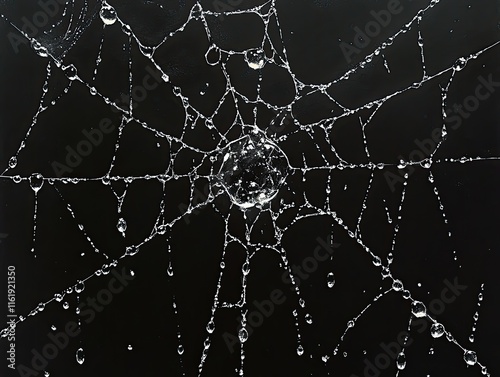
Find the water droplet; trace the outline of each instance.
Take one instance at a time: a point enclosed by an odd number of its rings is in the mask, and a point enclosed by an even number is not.
[[[127,224],[124,218],[119,218],[117,225],[117,229],[122,233],[124,233],[125,232],[127,228]]]
[[[464,58],[462,57],[458,59],[453,66],[453,69],[456,71],[460,71],[466,66],[467,62],[468,61]]]
[[[37,309],[39,312],[43,311],[45,307],[45,303],[42,302],[38,304]]]
[[[214,332],[215,328],[215,323],[211,320],[212,321],[208,321],[210,322],[208,323],[206,328],[208,333],[210,333],[210,334]]]
[[[91,95],[95,96],[97,93],[97,89],[94,87],[90,87],[89,90]]]
[[[304,352],[303,346],[301,345],[300,344],[297,348],[297,354],[300,356],[302,356]]]
[[[398,369],[401,370],[405,369],[406,365],[406,358],[404,353],[402,352],[400,352],[397,357],[396,364]]]
[[[414,316],[418,318],[421,318],[426,316],[426,307],[422,302],[418,301],[414,301],[411,306],[411,310]]]
[[[430,330],[433,338],[438,338],[442,336],[444,334],[445,330],[443,325],[439,323],[433,323]]]
[[[139,250],[140,249],[134,246],[129,246],[127,247],[126,248],[126,255],[132,256],[136,254]]]
[[[80,365],[84,363],[85,359],[85,357],[84,352],[82,348],[79,348],[76,352],[76,360]]]
[[[401,291],[403,288],[403,284],[400,279],[396,279],[393,281],[392,288],[396,291]]]
[[[305,320],[307,324],[312,324],[313,320],[312,321],[312,317],[308,312],[305,316]]]
[[[49,377],[50,375],[51,374],[47,371],[44,371],[44,377]]]
[[[335,278],[333,272],[329,272],[327,276],[327,284],[328,288],[332,288],[334,286],[335,282]]]
[[[63,304],[63,308],[67,310],[69,307],[69,303],[68,302],[64,302]]]
[[[247,341],[248,337],[248,333],[246,329],[245,328],[241,328],[239,331],[238,336],[241,343],[243,343]]]
[[[133,350],[133,346],[129,344],[127,348],[129,351]]]
[[[477,362],[477,357],[475,352],[474,351],[466,350],[464,354],[464,359],[468,366],[469,365],[475,365]]]
[[[14,156],[10,158],[9,163],[9,167],[11,168],[15,168],[17,165],[17,158],[18,157]]]
[[[245,60],[250,68],[251,68],[255,70],[262,69],[266,63],[266,59],[264,51],[261,49],[250,49],[252,50],[247,50],[245,53]]]
[[[213,45],[211,45],[208,49],[205,55],[206,60],[209,65],[216,65],[219,63],[220,59],[220,51],[217,46]]]
[[[41,188],[42,187],[44,182],[43,177],[40,173],[35,173],[30,176],[29,180],[31,188],[37,193]]]
[[[57,329],[58,328],[54,325],[52,325],[51,328],[52,331],[56,331]]]
[[[75,291],[76,293],[80,293],[85,289],[85,285],[83,281],[79,280],[75,286]]]
[[[16,183],[20,183],[22,179],[21,178],[19,175],[15,175],[17,176],[13,176],[12,178],[15,184]]]
[[[181,355],[184,353],[184,349],[182,345],[179,345],[177,349],[178,354]]]
[[[111,6],[107,4],[104,4],[101,9],[100,11],[100,15],[102,22],[106,25],[111,25],[115,23],[117,19],[117,15],[115,9]]]

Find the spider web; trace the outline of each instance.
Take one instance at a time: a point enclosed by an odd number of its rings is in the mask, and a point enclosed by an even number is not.
[[[428,67],[426,21],[434,12],[442,13],[450,1],[421,2],[406,24],[375,47],[365,49],[359,61],[319,84],[300,80],[288,47],[292,38],[281,25],[283,5],[273,0],[239,9],[216,11],[209,3],[182,4],[183,12],[175,12],[166,5],[150,2],[146,13],[152,17],[150,28],[157,28],[155,11],[171,23],[163,33],[152,33],[139,17],[130,17],[130,4],[66,1],[56,21],[47,27],[42,36],[30,37],[9,15],[9,3],[2,15],[6,25],[31,43],[32,51],[24,57],[42,62],[44,77],[36,111],[9,152],[1,178],[5,186],[30,187],[35,201],[30,250],[16,250],[41,263],[52,256],[37,246],[47,229],[40,220],[43,195],[61,204],[74,237],[86,243],[81,269],[49,284],[59,288],[40,298],[17,322],[18,332],[46,313],[60,317],[68,307],[77,307],[86,286],[102,284],[112,268],[127,266],[134,270],[134,261],[144,256],[151,246],[166,251],[164,292],[159,292],[159,299],[169,303],[175,329],[162,339],[175,347],[177,366],[166,366],[164,370],[187,375],[194,373],[193,354],[198,353],[196,375],[204,375],[215,352],[221,352],[218,328],[225,328],[224,319],[236,315],[239,322],[233,330],[239,356],[234,372],[244,376],[249,368],[247,345],[265,339],[249,329],[248,318],[254,303],[249,287],[253,272],[265,282],[265,269],[253,266],[265,252],[276,267],[272,274],[289,274],[292,295],[283,312],[288,333],[294,333],[293,351],[286,358],[306,359],[304,372],[327,373],[350,371],[342,364],[347,357],[362,350],[349,339],[369,313],[396,305],[402,313],[409,336],[414,336],[413,321],[424,317],[432,324],[433,338],[447,349],[460,350],[462,363],[489,376],[487,367],[474,343],[474,330],[468,341],[447,329],[440,331],[441,319],[426,308],[430,298],[413,286],[413,277],[404,278],[405,269],[394,265],[406,250],[400,233],[409,234],[404,219],[412,216],[407,203],[412,194],[422,196],[422,203],[438,212],[442,263],[450,268],[438,278],[456,275],[468,260],[455,239],[454,218],[448,215],[446,197],[438,183],[443,179],[441,167],[489,164],[499,159],[495,150],[479,155],[445,150],[454,137],[445,120],[450,99],[463,74],[499,49],[495,40],[456,57],[452,63],[438,69]],[[37,129],[64,110],[81,117],[92,107],[111,111],[118,121],[113,140],[106,139],[95,153],[99,158],[64,177],[45,166],[33,168],[29,149],[41,150],[32,140],[41,136]],[[290,237],[301,223],[315,224],[326,233],[317,234],[335,247],[337,241],[361,266],[354,267],[369,274],[369,285],[354,305],[347,304],[349,318],[332,318],[337,330],[317,348],[310,327],[322,321],[316,295],[328,300],[329,291],[346,287],[335,265],[352,261],[338,251],[315,273],[312,287],[322,287],[314,294],[292,268],[308,255],[301,240]],[[189,270],[175,265],[183,251],[174,239],[178,233],[193,232],[190,222],[201,222],[207,210],[222,222],[215,227],[224,234],[208,241],[211,253],[217,254],[217,272],[209,268],[203,273],[211,275],[210,305],[203,315],[205,331],[201,345],[189,343],[186,301],[177,294],[189,280]],[[287,157],[287,174],[283,184],[271,183],[276,196],[245,208],[230,198],[228,184],[221,177],[229,145],[237,146],[230,152],[238,164],[245,149],[237,143],[254,134]],[[426,158],[383,159],[377,134],[388,132],[379,123],[390,123],[387,106],[422,91],[432,97],[434,112],[421,132],[408,127],[409,139],[429,134],[429,130],[440,127],[439,139]],[[390,61],[396,49],[410,45],[417,48],[419,75],[400,81],[402,69]],[[152,107],[133,96],[133,89],[142,79],[138,69],[146,67],[155,72],[161,92],[146,93]],[[102,195],[107,203],[114,203],[114,213],[97,220],[82,204],[93,195]],[[391,361],[398,377],[416,365],[408,335],[396,360]],[[369,93],[344,94],[348,86],[363,88],[364,76],[374,71],[390,83]],[[81,330],[73,370],[92,361],[85,334],[91,329],[78,320]],[[130,206],[146,206],[144,212],[156,214],[148,232],[134,231],[141,220],[130,218]],[[384,232],[391,236],[380,240],[369,230],[379,231],[369,207],[377,207],[384,218]],[[102,240],[108,230],[96,230],[99,221],[114,226],[116,235],[107,243]],[[240,33],[251,24],[251,37],[225,34],[225,22]],[[71,96],[82,97],[83,109],[76,110],[65,99]],[[157,204],[146,205],[148,193],[162,197]],[[395,190],[387,192],[386,172],[390,172]],[[130,149],[131,137],[140,148],[144,134],[145,149]],[[347,125],[356,130],[341,143]],[[85,43],[98,47],[90,58]],[[269,279],[265,291],[282,283]],[[474,315],[473,329],[477,328],[478,310]],[[126,92],[122,102],[113,99]],[[57,143],[65,145],[64,132]],[[149,157],[155,168],[146,168]],[[140,160],[140,153],[147,155],[145,163]],[[353,185],[357,194],[347,195]],[[188,59],[191,52],[202,55]],[[157,149],[151,157],[147,149]],[[154,275],[157,270],[141,273]]]

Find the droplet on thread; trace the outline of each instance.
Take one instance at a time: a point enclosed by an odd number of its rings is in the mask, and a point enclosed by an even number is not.
[[[418,318],[421,318],[426,316],[426,307],[422,302],[418,301],[414,301],[411,306],[411,310],[413,315]]]
[[[85,359],[85,357],[84,352],[82,348],[79,348],[76,352],[76,360],[81,366],[84,363]]]

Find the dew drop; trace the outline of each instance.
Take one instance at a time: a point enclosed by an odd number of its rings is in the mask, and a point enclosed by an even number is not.
[[[312,317],[308,312],[305,316],[305,320],[307,324],[312,324],[313,320],[312,321]]]
[[[117,229],[122,233],[124,233],[125,232],[127,228],[127,224],[124,218],[119,218],[117,225]]]
[[[477,356],[475,352],[474,351],[466,350],[464,354],[464,359],[468,366],[469,365],[475,365],[477,362]]]
[[[396,364],[398,369],[401,370],[405,369],[406,365],[406,358],[404,353],[402,352],[400,353],[399,353],[397,357]]]
[[[411,310],[413,315],[418,318],[421,318],[426,316],[426,307],[422,302],[418,301],[414,301],[411,306]]]
[[[36,53],[41,57],[48,57],[48,53],[47,49],[34,39],[31,42],[31,46]]]
[[[206,330],[207,328],[207,332],[211,334],[212,333],[214,332],[215,328],[215,323],[211,320],[207,325]]]
[[[181,355],[184,353],[184,349],[182,345],[179,345],[177,349],[178,354]]]
[[[329,272],[327,276],[327,284],[328,288],[332,288],[334,286],[335,282],[335,278],[333,272]]]
[[[9,163],[9,167],[11,168],[15,168],[17,166],[18,160],[17,162],[17,158],[18,157],[14,156],[10,158]]]
[[[129,344],[127,348],[129,351],[133,350],[133,346]]]
[[[82,348],[79,348],[76,352],[76,360],[80,365],[84,363],[85,359],[85,357],[84,352]]]
[[[462,57],[458,59],[453,66],[453,69],[456,71],[460,71],[466,66],[467,62],[468,61],[464,58]]]
[[[73,81],[74,80],[77,78],[77,71],[76,67],[72,64],[63,67],[63,70],[69,80]]]
[[[263,50],[259,48],[260,49],[255,49],[247,50],[245,53],[245,60],[247,63],[249,67],[255,70],[262,69],[266,63],[266,59],[265,54]]]
[[[83,281],[79,280],[75,286],[75,291],[76,293],[80,293],[85,289],[85,285]]]
[[[247,341],[248,337],[248,333],[246,329],[245,328],[241,328],[239,331],[238,336],[241,343],[243,343]]]
[[[445,330],[443,325],[439,323],[433,323],[430,330],[433,338],[438,338],[442,336],[444,334]]]
[[[22,179],[21,178],[19,175],[15,175],[17,176],[13,176],[12,178],[15,184],[16,183],[20,183]]]
[[[393,281],[392,288],[396,291],[401,291],[403,288],[403,284],[400,279],[396,279]]]
[[[304,352],[303,346],[301,345],[300,344],[297,348],[297,354],[300,356],[302,356]]]
[[[115,23],[117,19],[117,15],[115,9],[111,6],[107,4],[106,4],[104,5],[103,5],[100,11],[100,17],[102,21],[105,25],[111,25]]]
[[[31,188],[37,193],[42,187],[44,182],[43,177],[40,173],[35,173],[30,176],[29,180]]]

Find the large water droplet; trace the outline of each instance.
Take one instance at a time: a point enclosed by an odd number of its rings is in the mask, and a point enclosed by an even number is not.
[[[466,350],[464,354],[464,359],[467,364],[473,366],[471,365],[475,365],[477,362],[477,356],[475,352],[474,351]]]
[[[79,280],[75,286],[75,291],[76,293],[80,293],[85,289],[85,285],[83,281]]]
[[[297,354],[300,356],[302,356],[304,352],[303,346],[301,345],[300,344],[297,348]]]
[[[117,19],[117,15],[115,9],[111,6],[107,4],[106,4],[104,5],[103,5],[100,11],[100,15],[102,22],[106,25],[111,25],[115,23]]]
[[[206,328],[208,333],[213,333],[215,329],[215,323],[211,320],[212,321],[208,321],[210,322],[208,323]]]
[[[31,42],[31,46],[36,53],[41,57],[48,57],[48,52],[46,48],[44,46],[34,39]]]
[[[127,347],[127,348],[129,351],[133,350],[133,346],[129,344]]]
[[[414,301],[411,306],[411,310],[413,315],[418,318],[421,318],[426,316],[426,307],[422,302],[418,301]]]
[[[184,353],[184,349],[182,345],[179,345],[177,349],[178,354],[181,355]]]
[[[396,291],[401,291],[403,288],[403,284],[400,279],[396,279],[393,281],[392,288]]]
[[[223,160],[218,176],[232,202],[243,208],[248,208],[268,202],[276,196],[288,173],[289,163],[283,151],[276,145],[269,140],[259,131],[255,131],[231,143],[222,150]]]
[[[439,323],[435,323],[431,325],[431,329],[430,329],[432,337],[434,338],[438,338],[442,336],[444,334],[445,330],[443,325]]]
[[[255,70],[262,69],[266,63],[266,59],[264,51],[261,49],[250,49],[252,50],[247,50],[245,53],[245,60],[250,68],[251,68]]]
[[[77,77],[77,68],[72,64],[63,67],[63,70],[69,80],[75,80]]]
[[[305,315],[305,320],[307,324],[312,324],[313,320],[312,321],[312,317],[309,313]]]
[[[30,176],[29,180],[31,188],[35,191],[35,193],[39,191],[43,185],[44,182],[43,177],[40,173],[35,173]]]
[[[80,365],[84,363],[85,359],[85,355],[83,350],[84,349],[80,348],[76,351],[76,360]]]

